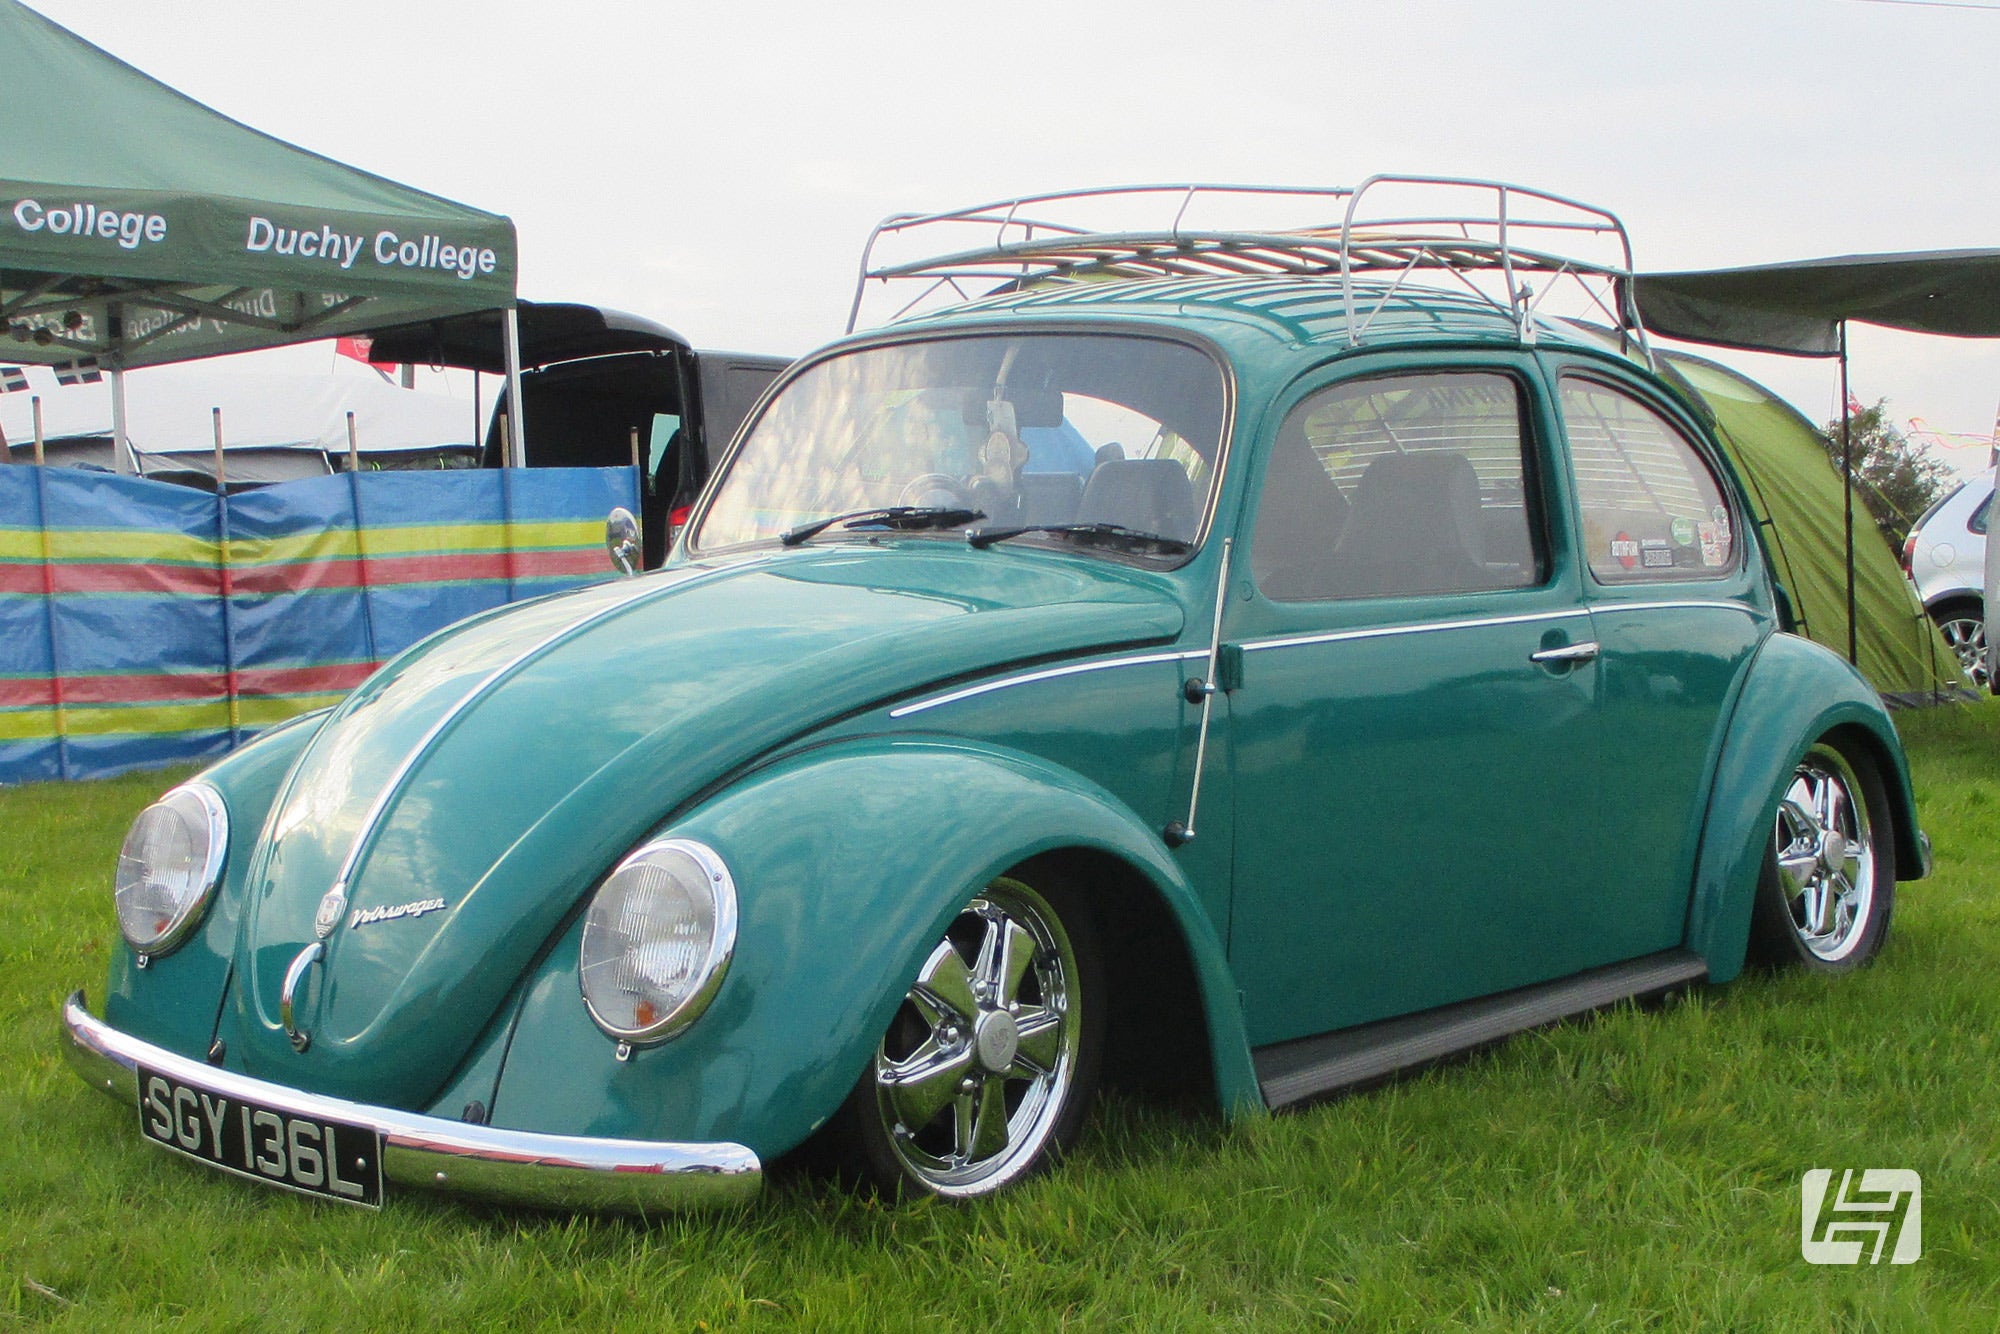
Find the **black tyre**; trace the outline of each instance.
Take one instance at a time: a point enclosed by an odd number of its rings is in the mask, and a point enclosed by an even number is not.
[[[1982,604],[1979,600],[1961,600],[1943,604],[1932,609],[1930,613],[1942,636],[1953,651],[1963,672],[1979,690],[1986,691],[1992,687]]]
[[[1863,966],[1879,951],[1888,931],[1895,885],[1891,824],[1886,794],[1875,766],[1866,755],[1820,742],[1799,760],[1783,795],[1757,893],[1752,926],[1752,953],[1768,965],[1799,965],[1815,971],[1840,972]]]
[[[1096,1088],[1104,1030],[1102,971],[1092,920],[1083,903],[1061,884],[1045,880],[1038,889],[1014,878],[999,878],[971,899],[930,955],[832,1129],[847,1162],[885,1191],[968,1199],[991,1195],[1039,1169],[1075,1140]]]

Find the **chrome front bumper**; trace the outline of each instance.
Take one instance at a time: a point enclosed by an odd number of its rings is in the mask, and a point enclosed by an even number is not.
[[[84,1080],[137,1111],[139,1063],[180,1081],[293,1114],[336,1120],[378,1132],[382,1138],[382,1169],[385,1182],[496,1203],[567,1210],[651,1213],[739,1204],[755,1196],[761,1187],[762,1166],[753,1151],[732,1143],[670,1143],[556,1135],[491,1128],[322,1096],[217,1068],[135,1039],[90,1015],[81,990],[71,993],[63,1009],[65,1057]]]

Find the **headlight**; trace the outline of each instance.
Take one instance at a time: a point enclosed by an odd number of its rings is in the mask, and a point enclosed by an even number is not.
[[[704,845],[684,839],[666,839],[644,845],[623,860],[596,892],[583,923],[580,978],[584,1000],[595,1022],[609,1035],[632,1044],[660,1042],[681,1032],[701,1014],[719,987],[733,950],[737,912],[733,881],[718,855]]]
[[[212,788],[197,782],[178,787],[138,815],[120,850],[114,884],[115,911],[124,937],[141,959],[170,952],[192,931],[221,879],[227,848],[227,813],[221,798]]]

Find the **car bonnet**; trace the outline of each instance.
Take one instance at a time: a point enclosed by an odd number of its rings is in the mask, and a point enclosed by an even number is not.
[[[1020,662],[1176,637],[1184,614],[1159,578],[1105,562],[958,549],[907,539],[887,551],[847,543],[685,567],[541,601],[469,623],[415,649],[366,683],[330,717],[293,767],[251,854],[237,944],[230,1044],[250,1072],[341,1096],[421,1107],[461,1061],[526,967],[607,867],[679,805],[745,763],[826,721],[944,681]],[[295,1026],[312,1034],[307,1051],[296,1051],[279,1022],[285,974],[317,939],[323,952],[299,974]]]

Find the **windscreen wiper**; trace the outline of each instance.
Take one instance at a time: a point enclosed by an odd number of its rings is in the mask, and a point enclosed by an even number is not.
[[[1176,554],[1192,551],[1192,544],[1185,540],[1106,522],[1011,526],[971,530],[966,535],[967,545],[980,550],[994,543],[1029,533],[1045,533],[1097,540],[1136,547],[1152,547],[1162,552]]]
[[[912,531],[937,528],[948,528],[986,518],[984,511],[961,507],[892,506],[860,510],[831,516],[794,527],[781,534],[780,541],[784,546],[797,546],[836,524],[851,529],[879,526],[900,531]]]

